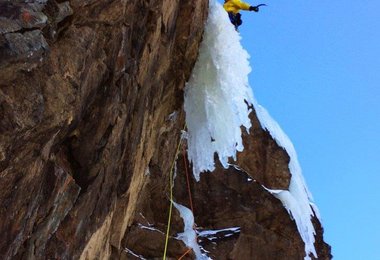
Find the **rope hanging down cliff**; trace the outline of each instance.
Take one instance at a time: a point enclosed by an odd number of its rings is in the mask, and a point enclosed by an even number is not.
[[[173,160],[169,174],[169,178],[170,200],[169,212],[167,228],[165,243],[165,247],[164,251],[163,260],[166,260],[167,249],[168,245],[170,229],[172,213],[173,201],[174,197],[173,196],[173,190],[174,186],[173,173],[176,159],[177,160],[181,145],[182,145],[182,138],[181,138],[177,147],[174,159]],[[183,157],[186,176],[187,183],[187,187],[190,207],[192,212],[194,212],[194,210],[191,191],[190,184],[190,180],[187,166],[186,155],[185,147],[183,147]],[[192,248],[189,248],[183,255],[178,258],[178,260],[183,259],[187,254],[191,252]],[[183,129],[183,132],[186,128],[186,124]]]
[[[188,193],[190,206],[191,210],[193,213],[194,215],[194,210],[192,196],[191,192],[190,181],[187,164],[186,158],[186,154],[185,147],[183,147],[183,154],[184,166],[186,175],[187,183]],[[192,249],[190,248],[179,258],[177,259],[179,260],[183,259],[187,254],[191,252]],[[195,229],[195,222],[193,228]],[[196,238],[197,240],[197,237]]]
[[[168,245],[169,235],[171,222],[173,203],[173,189],[174,185],[173,176],[173,171],[174,167],[179,151],[182,141],[182,137],[181,137],[176,150],[175,156],[172,163],[169,174],[169,187],[170,193],[169,198],[170,196],[169,214],[168,218],[166,235],[165,242],[165,246],[164,251],[163,260],[166,260],[167,249]]]

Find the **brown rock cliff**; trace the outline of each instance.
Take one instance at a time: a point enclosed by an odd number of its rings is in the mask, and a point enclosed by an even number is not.
[[[66,1],[50,0],[10,1],[0,0],[0,235],[0,259],[136,259],[135,253],[147,259],[162,258],[169,204],[169,170],[174,159],[184,122],[183,89],[196,60],[208,9],[208,0],[76,0]],[[239,156],[238,164],[243,170],[218,168],[214,174],[203,174],[198,184],[191,178],[195,220],[199,228],[214,229],[240,227],[239,232],[214,239],[202,238],[200,243],[214,259],[303,259],[303,243],[294,224],[280,202],[262,188],[260,182],[271,188],[288,188],[290,178],[287,155],[260,127],[253,112],[251,135],[245,136],[246,151]],[[183,243],[174,237],[184,229],[179,213],[174,209],[167,257],[178,259],[187,249]],[[175,180],[175,200],[189,207],[186,183],[184,157],[180,155],[177,161],[177,176]],[[329,246],[324,243],[320,223],[314,220],[318,231],[316,248],[321,259],[330,259]],[[191,252],[186,258],[195,258]]]

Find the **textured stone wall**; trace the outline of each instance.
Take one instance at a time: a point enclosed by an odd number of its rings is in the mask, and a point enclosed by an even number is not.
[[[2,236],[0,243],[0,259],[22,258],[53,259],[104,259],[112,256],[116,258],[123,252],[122,241],[135,215],[140,192],[146,185],[148,176],[145,172],[154,157],[160,157],[156,164],[164,180],[168,175],[169,161],[173,160],[175,151],[171,148],[176,145],[184,119],[182,108],[184,85],[195,62],[207,12],[208,0],[177,1],[167,0],[134,1],[116,0],[85,0],[59,1],[49,0],[45,1],[0,1],[0,116],[0,232]],[[176,121],[169,120],[169,115],[176,110],[178,115]]]

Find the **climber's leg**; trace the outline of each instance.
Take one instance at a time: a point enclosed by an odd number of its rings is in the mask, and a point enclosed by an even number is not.
[[[235,14],[232,12],[228,12],[228,15],[231,23],[235,26]]]
[[[231,22],[235,27],[236,30],[238,30],[238,27],[242,24],[241,15],[240,13],[235,14],[232,12],[228,12],[229,18]]]
[[[238,12],[235,16],[236,26],[235,24],[236,30],[243,22],[241,18],[242,15],[239,13]]]

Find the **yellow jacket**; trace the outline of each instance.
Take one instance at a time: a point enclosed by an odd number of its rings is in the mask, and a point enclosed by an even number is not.
[[[227,0],[224,4],[223,6],[226,11],[228,12],[232,12],[235,14],[239,12],[241,10],[249,10],[250,5],[246,3],[239,0]]]

